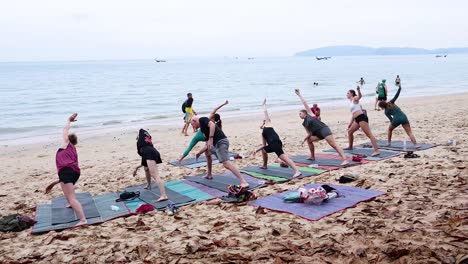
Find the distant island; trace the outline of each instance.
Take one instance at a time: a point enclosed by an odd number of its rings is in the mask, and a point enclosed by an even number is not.
[[[430,50],[426,49],[419,48],[403,47],[390,47],[374,48],[362,46],[328,46],[299,52],[293,55],[296,56],[360,56],[383,55],[412,55],[435,54],[447,54],[464,53],[468,53],[468,48],[442,48]]]

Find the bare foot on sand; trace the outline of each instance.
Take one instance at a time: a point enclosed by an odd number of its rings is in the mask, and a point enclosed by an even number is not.
[[[380,154],[380,152],[376,151],[378,152],[373,152],[371,155],[371,157],[379,156]]]
[[[144,189],[151,190],[152,189],[151,184],[149,184],[145,187],[144,188]]]
[[[344,166],[345,166],[349,164],[349,161],[345,160],[339,165]]]

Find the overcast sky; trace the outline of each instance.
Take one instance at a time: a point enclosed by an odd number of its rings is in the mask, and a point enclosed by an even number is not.
[[[0,61],[99,59],[131,59],[197,56],[289,56],[298,51],[332,45],[364,45],[374,47],[390,46],[431,48],[468,47],[468,0],[424,0],[394,0],[390,1],[370,0],[277,0],[237,0],[233,1],[213,0],[167,0],[163,1],[151,0],[120,1],[116,0],[78,0],[74,1],[60,0],[0,0]]]

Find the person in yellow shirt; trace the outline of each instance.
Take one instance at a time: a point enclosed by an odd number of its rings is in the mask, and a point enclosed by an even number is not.
[[[182,105],[182,110],[184,113],[185,114],[184,119],[184,126],[182,130],[182,134],[184,134],[185,136],[189,136],[188,135],[187,131],[190,124],[192,117],[197,114],[196,113],[192,106],[193,104],[193,100],[194,100],[191,93],[188,93],[187,95],[187,99]],[[194,132],[196,132],[196,130],[194,127]]]

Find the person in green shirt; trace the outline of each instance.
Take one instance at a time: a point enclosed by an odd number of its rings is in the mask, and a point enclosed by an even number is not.
[[[388,91],[385,78],[384,78],[380,84],[379,83],[377,94],[378,92],[378,101],[387,101],[387,97]]]
[[[398,98],[401,91],[401,86],[400,84],[398,90],[393,99],[388,102],[383,101],[379,102],[379,107],[383,110],[385,114],[391,122],[388,129],[388,146],[392,145],[391,144],[392,133],[394,129],[400,125],[402,126],[416,148],[418,148],[416,140],[412,132],[411,127],[409,121],[407,117],[404,113],[395,103]]]
[[[200,129],[198,129],[188,146],[186,150],[185,150],[180,158],[179,157],[178,163],[181,163],[183,159],[187,156],[196,144],[201,141],[206,142],[207,140]],[[216,113],[219,109],[228,104],[228,100],[225,101],[225,102],[214,109],[212,111],[209,115],[209,119],[215,122],[215,123],[218,127],[222,129],[222,122],[219,114]],[[211,162],[208,162],[208,174],[211,174]],[[196,154],[197,159],[204,151],[201,151]]]

